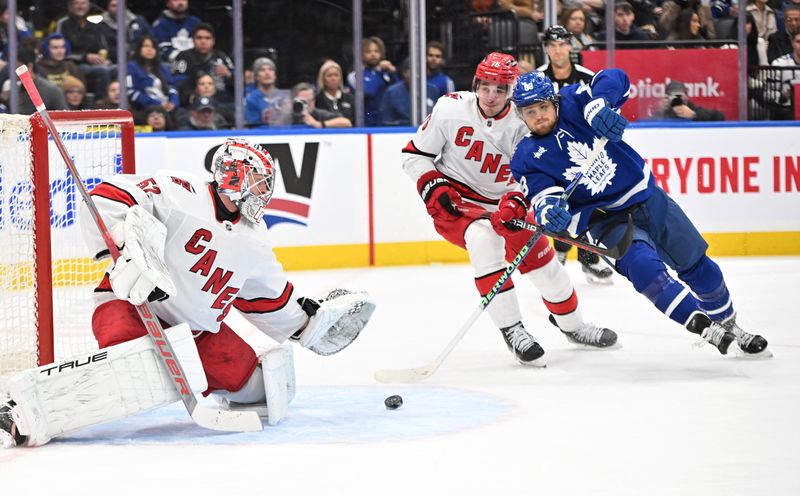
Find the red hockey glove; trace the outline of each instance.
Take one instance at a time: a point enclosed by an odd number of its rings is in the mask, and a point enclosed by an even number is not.
[[[452,221],[462,216],[462,213],[458,211],[457,206],[462,204],[462,198],[458,192],[447,179],[444,175],[437,171],[430,171],[421,176],[417,184],[418,190],[426,206],[429,215],[435,219],[447,221]]]
[[[498,204],[498,210],[491,215],[491,223],[496,233],[504,237],[512,235],[519,231],[520,227],[508,226],[505,223],[515,219],[524,220],[527,214],[530,204],[522,193],[515,191],[504,193]]]

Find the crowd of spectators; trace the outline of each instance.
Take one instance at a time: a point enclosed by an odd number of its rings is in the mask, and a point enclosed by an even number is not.
[[[216,47],[216,34],[212,25],[188,13],[189,0],[165,0],[165,8],[152,22],[127,8],[125,14],[126,94],[121,95],[117,76],[117,0],[106,0],[101,19],[89,20],[90,0],[66,0],[66,15],[52,22],[52,32],[36,39],[23,19],[17,16],[18,47],[17,60],[33,70],[49,109],[117,108],[122,98],[143,129],[164,130],[229,129],[235,122],[234,65],[229,55]],[[354,90],[358,76],[364,84],[366,126],[410,125],[409,60],[389,61],[383,39],[368,35],[362,45],[363,74],[347,73],[336,59],[322,59],[315,80],[296,82],[292,88],[279,88],[276,60],[261,55],[245,68],[244,116],[247,127],[304,126],[315,128],[349,127],[355,124]],[[709,41],[735,38],[738,0],[617,0],[613,9],[617,49],[640,48],[658,40],[668,48],[703,48]],[[800,0],[751,0],[746,7],[748,68],[751,77],[758,66],[792,67],[800,64],[800,55],[794,35],[800,31]],[[557,21],[571,33],[569,55],[574,64],[580,63],[582,51],[604,47],[604,0],[559,0]],[[427,77],[427,106],[430,110],[438,97],[458,89],[447,72],[445,45],[433,40],[426,47]],[[511,11],[519,18],[544,28],[543,0],[471,1],[480,12]],[[6,26],[9,14],[5,0],[0,0],[0,104],[7,105],[9,92],[7,60],[8,36]],[[777,105],[788,106],[787,88],[796,71],[787,79],[779,76],[780,91],[763,91]],[[21,113],[34,111],[25,93],[17,88]],[[485,25],[491,22],[488,17],[474,17]]]

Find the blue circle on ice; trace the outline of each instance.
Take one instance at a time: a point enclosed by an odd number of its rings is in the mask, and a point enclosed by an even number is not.
[[[338,443],[367,443],[410,439],[456,432],[491,423],[511,412],[511,405],[499,398],[483,393],[454,388],[417,386],[395,387],[331,387],[301,387],[290,407],[287,417],[277,426],[268,426],[265,421],[263,431],[254,433],[229,433],[206,430],[194,424],[180,403],[106,424],[81,430],[54,440],[53,443],[118,445],[137,444],[181,444]],[[404,400],[403,407],[396,410],[387,410],[383,400],[390,394],[401,394]]]

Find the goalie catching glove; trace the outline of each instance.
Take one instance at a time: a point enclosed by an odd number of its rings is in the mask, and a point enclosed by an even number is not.
[[[334,289],[323,299],[318,302],[308,298],[301,298],[297,301],[310,317],[306,326],[291,338],[315,353],[325,356],[337,353],[352,343],[366,325],[375,309],[375,301],[365,292],[353,292],[343,289]]]
[[[115,243],[121,247],[121,254],[110,273],[110,284],[116,297],[137,306],[147,301],[160,301],[175,295],[177,291],[164,260],[164,252],[167,230],[165,225],[139,205],[135,205],[129,209],[124,222],[113,227],[111,233]]]

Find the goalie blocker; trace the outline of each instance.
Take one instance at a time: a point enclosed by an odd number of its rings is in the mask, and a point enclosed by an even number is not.
[[[147,411],[180,401],[180,397],[172,385],[171,372],[158,360],[153,342],[145,336],[62,362],[20,372],[8,380],[8,398],[0,410],[0,446],[9,447],[17,445],[40,446],[54,438],[79,429]],[[270,349],[258,357],[258,365],[243,386],[235,392],[216,390],[212,392],[222,408],[233,410],[255,410],[271,425],[276,425],[285,417],[295,393],[295,377],[291,345],[280,345]],[[334,290],[318,303],[309,299],[301,299],[303,307],[311,315],[306,326],[294,336],[293,340],[321,355],[329,355],[340,351],[353,342],[367,323],[375,307],[374,301],[364,292]],[[200,354],[188,325],[182,324],[165,330],[174,346],[177,358],[185,369],[191,390],[196,393],[207,391],[208,384]]]

